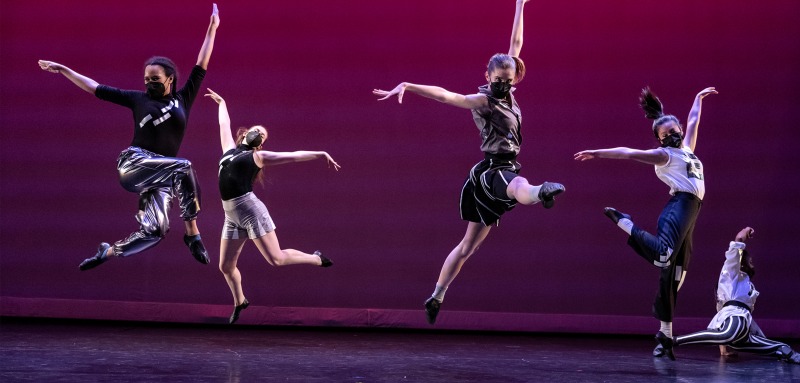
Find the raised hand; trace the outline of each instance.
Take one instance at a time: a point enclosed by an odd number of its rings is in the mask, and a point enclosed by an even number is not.
[[[718,91],[716,91],[715,87],[708,87],[699,92],[696,97],[697,97],[701,99],[711,94],[718,94]]]
[[[747,239],[751,238],[754,234],[754,230],[750,227],[747,227],[743,229],[738,233],[737,233],[735,241],[739,242],[743,242]]]
[[[378,99],[378,101],[385,100],[397,94],[398,99],[398,103],[402,104],[402,101],[406,86],[406,83],[401,83],[394,88],[390,91],[386,91],[378,89],[374,89],[372,93],[377,96],[382,98]]]
[[[220,104],[225,101],[224,100],[223,98],[209,88],[207,88],[207,92],[209,92],[203,96],[209,97],[219,104]]]
[[[60,73],[63,68],[64,67],[60,64],[50,61],[43,60],[39,60],[38,63],[41,69],[52,73]]]
[[[212,10],[211,20],[210,23],[211,27],[215,28],[219,26],[220,22],[219,13],[218,8],[216,3],[213,3]]]

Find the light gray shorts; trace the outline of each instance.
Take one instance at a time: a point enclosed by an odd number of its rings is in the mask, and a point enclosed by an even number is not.
[[[265,205],[252,192],[240,196],[229,200],[222,201],[223,208],[225,212],[225,220],[222,231],[222,239],[238,239],[245,238],[245,234],[251,239],[255,239],[275,230],[275,225]]]

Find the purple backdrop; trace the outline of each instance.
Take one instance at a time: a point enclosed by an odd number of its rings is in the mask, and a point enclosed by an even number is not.
[[[669,195],[648,165],[603,159],[579,164],[571,158],[578,150],[611,146],[654,147],[650,126],[636,106],[639,89],[649,84],[684,123],[695,93],[709,85],[721,92],[705,99],[697,151],[706,168],[707,197],[695,230],[695,255],[679,300],[678,315],[702,324],[714,314],[712,292],[728,241],[742,226],[753,226],[757,233],[750,245],[758,266],[757,288],[761,291],[756,317],[783,335],[800,336],[800,306],[797,301],[800,184],[791,147],[800,137],[795,117],[800,103],[800,50],[798,46],[800,3],[793,0],[772,1],[769,5],[724,1],[641,1],[609,6],[586,0],[569,2],[532,1],[526,6],[523,54],[529,73],[516,92],[525,117],[521,174],[533,182],[560,181],[568,188],[552,210],[521,206],[505,216],[451,287],[442,318],[454,328],[478,328],[495,320],[498,329],[517,329],[520,320],[606,317],[619,324],[629,317],[653,327],[649,314],[659,272],[626,247],[624,234],[602,215],[603,206],[617,206],[650,230]],[[264,187],[256,190],[275,218],[282,246],[310,251],[321,249],[337,263],[331,270],[306,267],[269,268],[251,243],[246,246],[240,261],[247,298],[265,311],[294,307],[292,323],[318,323],[309,318],[324,313],[381,312],[391,326],[423,326],[421,303],[431,292],[446,254],[462,238],[466,225],[458,216],[458,194],[469,167],[481,158],[479,137],[469,112],[409,94],[403,103],[375,101],[372,88],[390,89],[402,81],[436,85],[467,94],[483,83],[484,64],[493,53],[507,51],[515,1],[241,1],[220,3],[221,22],[205,85],[227,98],[234,126],[263,124],[270,129],[269,150],[328,150],[343,167],[337,174],[319,160],[269,169]],[[118,185],[114,160],[133,135],[130,111],[83,93],[62,76],[40,71],[37,59],[58,61],[106,85],[142,90],[142,62],[151,55],[167,55],[179,65],[182,83],[197,58],[212,5],[176,0],[167,6],[132,2],[14,2],[2,5],[0,29],[2,157],[0,290],[3,314],[170,320],[140,309],[145,302],[163,310],[176,304],[175,320],[196,321],[228,314],[232,298],[216,264],[223,213],[215,183],[219,146],[216,104],[204,97],[196,100],[180,155],[192,160],[202,185],[204,207],[198,223],[214,261],[206,267],[193,260],[181,241],[182,225],[174,209],[171,234],[153,250],[82,273],[76,265],[92,254],[98,242],[118,240],[134,229],[137,199]],[[243,315],[243,323],[282,323],[252,316]],[[341,319],[329,324],[376,323]]]

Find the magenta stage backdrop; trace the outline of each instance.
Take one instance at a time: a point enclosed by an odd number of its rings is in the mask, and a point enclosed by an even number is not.
[[[713,85],[721,92],[705,99],[696,153],[705,164],[707,192],[695,233],[695,253],[678,303],[678,332],[705,325],[715,311],[712,293],[728,242],[744,226],[754,226],[757,235],[749,244],[758,266],[757,286],[761,294],[755,316],[770,335],[800,337],[800,305],[798,301],[800,189],[794,148],[800,137],[797,120],[800,90],[800,1],[684,1],[599,2],[583,1],[531,1],[526,7],[523,51],[529,74],[515,92],[525,116],[521,174],[532,182],[559,181],[567,188],[552,210],[521,205],[505,216],[450,288],[438,328],[620,332],[652,332],[656,324],[649,314],[659,272],[628,248],[625,235],[602,214],[603,206],[616,206],[651,231],[669,193],[648,165],[603,159],[578,164],[571,158],[578,150],[614,146],[655,147],[649,123],[637,107],[638,90],[649,84],[684,123],[696,92]],[[421,305],[433,288],[445,256],[460,240],[466,228],[458,213],[459,192],[469,168],[481,158],[479,135],[469,112],[409,94],[402,104],[375,101],[372,88],[390,89],[402,81],[439,85],[455,92],[470,93],[483,83],[485,66],[491,54],[507,51],[514,9],[514,0],[311,1],[220,1],[221,23],[204,85],[226,97],[235,127],[262,123],[270,129],[268,150],[327,150],[343,167],[337,174],[319,160],[268,169],[264,186],[256,190],[276,220],[281,246],[309,251],[320,249],[336,263],[329,269],[301,266],[271,268],[250,242],[239,260],[246,294],[254,308],[242,315],[242,323],[426,327]],[[186,0],[158,3],[123,1],[41,2],[10,1],[0,11],[2,157],[0,292],[3,315],[225,323],[232,302],[228,287],[216,266],[223,213],[216,184],[219,145],[216,104],[207,98],[197,98],[180,154],[194,163],[204,194],[199,226],[214,261],[206,267],[193,260],[181,240],[183,228],[176,207],[172,212],[172,231],[155,249],[81,273],[76,266],[102,241],[117,241],[136,228],[137,197],[118,186],[115,158],[130,142],[133,127],[130,111],[84,93],[60,75],[43,72],[35,63],[39,58],[63,63],[105,85],[142,90],[143,61],[153,55],[166,55],[178,63],[182,84],[196,59],[208,22],[212,4]]]

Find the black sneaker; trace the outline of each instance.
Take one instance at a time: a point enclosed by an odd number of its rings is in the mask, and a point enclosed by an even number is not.
[[[549,209],[554,205],[554,197],[559,194],[565,191],[563,184],[548,182],[544,182],[542,185],[538,194],[538,198],[542,201],[543,207]]]
[[[241,311],[245,309],[249,306],[249,302],[246,298],[243,303],[234,307],[234,310],[229,319],[229,324],[234,324],[238,319]]]
[[[108,258],[105,254],[110,247],[108,243],[103,242],[98,246],[97,253],[92,257],[86,259],[80,263],[79,268],[82,272],[100,265],[108,260]]]
[[[630,220],[631,216],[627,214],[622,213],[611,207],[607,207],[605,208],[604,209],[604,214],[608,217],[616,224],[620,221],[619,220],[624,218]]]
[[[440,310],[441,302],[433,297],[431,297],[425,301],[424,305],[426,314],[426,318],[429,324],[433,325],[435,323],[439,310]]]
[[[669,359],[674,361],[675,357],[673,351],[673,345],[674,343],[672,338],[666,336],[663,332],[659,331],[655,336],[655,338],[659,344],[662,348],[664,353]],[[655,349],[654,351],[654,357],[655,355]]]
[[[320,258],[321,262],[320,268],[321,267],[329,267],[333,265],[333,262],[328,258],[323,256],[321,252],[321,251],[318,250],[314,252],[314,255],[318,256]]]
[[[201,238],[199,234],[192,236],[184,235],[183,239],[185,243],[189,248],[193,257],[199,262],[203,264],[209,264],[210,260],[207,252],[202,242]]]

